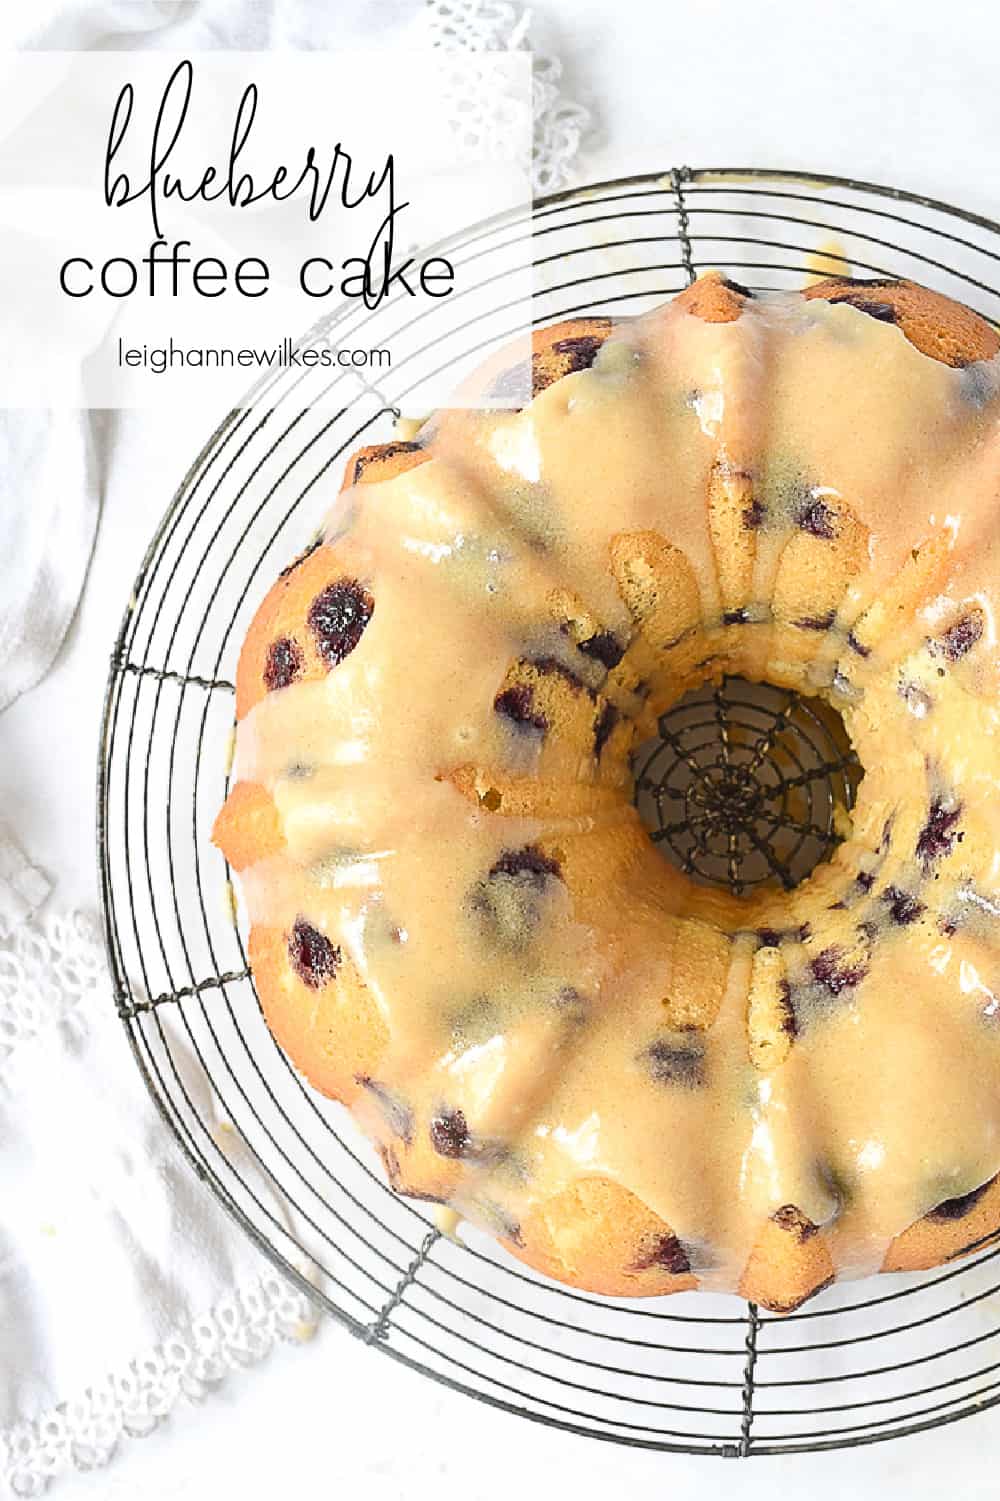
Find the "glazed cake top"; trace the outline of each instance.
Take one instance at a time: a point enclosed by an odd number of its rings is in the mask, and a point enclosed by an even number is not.
[[[325,526],[342,578],[310,607],[306,627],[332,670],[307,680],[277,652],[271,693],[242,694],[235,777],[267,788],[280,815],[281,846],[241,872],[251,923],[289,934],[298,975],[332,966],[365,990],[381,1021],[378,1058],[352,1103],[373,1136],[464,1214],[510,1235],[552,1193],[596,1173],[626,1187],[670,1226],[703,1286],[735,1288],[762,1221],[789,1204],[825,1231],[838,1273],[878,1270],[891,1239],[934,1207],[975,1189],[1000,1169],[1000,737],[997,733],[1000,439],[997,361],[952,365],[919,350],[871,292],[866,307],[792,294],[734,296],[734,317],[710,322],[677,303],[616,327],[519,413],[446,412],[420,433],[428,458],[393,480],[345,490]],[[629,753],[666,706],[698,682],[726,671],[823,695],[841,711],[865,770],[848,839],[800,888],[740,901],[693,886],[655,852],[632,804]]]

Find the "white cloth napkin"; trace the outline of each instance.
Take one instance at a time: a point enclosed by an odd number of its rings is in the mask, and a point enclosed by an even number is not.
[[[28,919],[43,902],[49,893],[49,882],[27,859],[7,829],[0,823],[0,941],[10,939],[17,928]]]
[[[90,413],[17,411],[0,413],[0,711],[39,680],[50,666],[64,638],[76,608],[91,555],[97,524],[99,483]]]
[[[96,926],[83,918],[51,918],[23,923],[0,952],[0,1471],[18,1495],[38,1495],[52,1477],[76,1465],[88,1468],[108,1460],[123,1436],[149,1433],[182,1396],[197,1400],[229,1372],[262,1358],[279,1338],[305,1340],[316,1329],[318,1311],[265,1264],[248,1239],[232,1226],[187,1166],[143,1087],[114,1014],[110,980]],[[181,1043],[172,1049],[200,1114],[278,1216],[283,1210],[256,1174],[250,1155],[221,1114]]]
[[[59,915],[59,886],[46,903],[50,885],[0,824],[0,1474],[18,1495],[38,1495],[59,1473],[106,1462],[124,1436],[146,1434],[184,1397],[197,1400],[234,1368],[261,1359],[279,1338],[306,1339],[316,1328],[317,1310],[270,1268],[190,1171],[146,1092],[118,1023],[97,923],[90,917]],[[529,17],[522,7],[497,0],[343,0],[326,7],[307,0],[37,0],[0,20],[0,44],[52,48],[308,48],[390,45],[504,48],[527,46]],[[0,413],[0,711],[44,676],[67,636],[84,583],[98,522],[103,479],[115,462],[119,425],[94,414]],[[588,114],[561,94],[559,62],[535,51],[535,180],[540,191],[561,185],[575,156]],[[196,1108],[278,1218],[284,1213],[207,1088],[179,1038],[170,1045]],[[66,837],[89,839],[89,818]],[[95,642],[91,649],[105,660],[109,642]]]

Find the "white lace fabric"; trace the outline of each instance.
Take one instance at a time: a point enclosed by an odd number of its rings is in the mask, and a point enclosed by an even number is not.
[[[49,1027],[68,1020],[78,1006],[94,997],[104,981],[110,989],[104,959],[94,925],[80,914],[50,916],[44,924],[21,922],[0,951],[0,1068],[20,1043],[25,1043]],[[0,835],[0,858],[13,847]],[[46,889],[44,878],[34,872]]]
[[[17,927],[27,919],[42,904],[49,892],[49,881],[28,860],[7,829],[0,823],[0,941],[8,939]],[[0,1012],[0,1057],[4,1046],[3,1016]],[[0,955],[0,967],[4,961]]]
[[[192,1175],[135,1070],[115,1011],[110,977],[96,924],[77,913],[25,921],[0,950],[0,1475],[16,1496],[36,1496],[62,1472],[105,1464],[124,1438],[146,1435],[184,1401],[199,1402],[231,1372],[259,1363],[281,1340],[307,1340],[318,1327],[318,1309],[267,1264]],[[192,1061],[185,1084],[201,1096],[206,1118],[225,1125]]]
[[[572,177],[582,141],[593,124],[590,110],[564,93],[563,66],[559,58],[545,47],[536,13],[502,0],[426,0],[424,21],[432,46],[472,51],[532,50],[532,68],[534,121],[532,163],[532,187],[538,197],[565,187]]]
[[[142,1083],[115,1013],[113,989],[97,924],[79,913],[38,915],[50,887],[0,829],[0,1478],[16,1496],[39,1496],[60,1474],[104,1465],[128,1438],[144,1436],[184,1402],[199,1402],[232,1372],[257,1364],[281,1341],[303,1341],[318,1328],[318,1308],[269,1267],[191,1171]],[[589,112],[565,94],[560,60],[538,46],[536,16],[518,5],[481,0],[425,0],[407,40],[456,50],[531,50],[533,78],[533,187],[537,195],[566,186],[590,121]],[[214,1124],[236,1151],[245,1151],[192,1058],[184,1080],[202,1119]],[[108,0],[108,19],[156,31],[167,14],[149,0]],[[44,33],[48,46],[86,45],[90,37],[59,29]],[[265,0],[259,14],[274,28],[285,0]],[[231,42],[267,46],[270,38],[232,30]],[[307,15],[306,0],[287,0],[288,24]],[[283,1214],[270,1185],[258,1180],[255,1189]],[[484,130],[491,128],[482,99],[470,102]],[[176,1036],[170,1050],[183,1067],[184,1040]],[[318,18],[312,45],[326,44]],[[243,0],[230,4],[243,17]]]
[[[42,1495],[52,1479],[72,1469],[89,1470],[108,1463],[123,1439],[145,1437],[170,1415],[181,1400],[200,1403],[232,1373],[258,1364],[281,1341],[310,1339],[316,1330],[316,1312],[276,1271],[267,1273],[220,1299],[212,1308],[73,1399],[55,1406],[35,1421],[18,1423],[0,1437],[3,1473],[13,1493],[20,1498]]]

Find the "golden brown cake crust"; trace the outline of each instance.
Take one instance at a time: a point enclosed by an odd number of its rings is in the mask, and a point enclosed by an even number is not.
[[[248,951],[256,988],[267,1023],[297,1068],[322,1093],[349,1105],[363,1089],[365,1080],[375,1073],[388,1037],[376,1003],[344,950],[317,930],[305,931],[304,921],[290,931],[256,925],[250,931]],[[312,959],[318,952],[319,962],[295,964],[293,954]]]
[[[628,1190],[597,1174],[543,1201],[521,1225],[516,1238],[505,1241],[512,1253],[557,1280],[586,1291],[620,1297],[661,1295],[697,1288],[698,1280],[691,1268],[689,1255],[669,1227]]]
[[[961,367],[977,361],[991,358],[1000,351],[1000,337],[995,329],[967,307],[917,284],[899,279],[856,279],[841,277],[816,282],[801,293],[807,301],[818,298],[834,303],[846,303],[879,320],[898,326],[911,344],[923,353],[950,366]]]
[[[612,321],[607,318],[575,318],[534,331],[532,337],[532,397],[565,376],[590,367],[612,330]]]
[[[495,707],[524,735],[546,727],[535,776],[457,758],[436,777],[484,816],[603,821],[618,808],[637,701],[667,659],[679,684],[704,678],[703,611],[698,579],[683,552],[656,530],[631,530],[610,536],[606,566],[627,616],[613,629],[563,581],[545,597],[550,625],[606,672],[580,679],[549,657],[513,656],[496,686]],[[394,1112],[396,1139],[380,1148],[392,1187],[420,1199],[448,1201],[462,1185],[461,1153],[450,1146],[448,1116],[402,1118],[377,1079],[391,1037],[380,1004],[337,935],[300,916],[281,925],[253,924],[249,957],[265,1018],[296,1067],[325,1095]],[[639,1196],[597,1170],[536,1201],[517,1223],[495,1210],[491,1227],[515,1257],[570,1286],[610,1296],[655,1296],[700,1286],[697,1255]],[[362,629],[378,602],[337,544],[317,543],[285,570],[264,599],[248,632],[238,665],[236,705],[239,720],[287,685],[323,682],[332,665],[312,621],[318,598],[347,587]],[[842,630],[836,610],[864,566],[870,533],[837,497],[827,496],[817,517],[800,520],[773,564],[773,628],[802,631],[801,661],[812,660],[819,628]],[[909,281],[832,278],[804,289],[802,299],[848,304],[879,323],[892,324],[919,352],[955,370],[1000,353],[1000,336],[973,312]],[[794,1204],[784,1204],[762,1219],[738,1284],[741,1295],[778,1313],[789,1312],[834,1279],[833,1236]],[[658,1021],[691,1057],[719,1014],[732,961],[731,934],[683,918],[662,945],[672,984],[659,1003]],[[714,461],[705,486],[708,526],[719,560],[719,606],[725,622],[745,623],[763,525],[757,475],[726,458]],[[999,1177],[939,1205],[891,1240],[882,1271],[926,1269],[978,1249],[1000,1235]],[[747,961],[745,1061],[750,1079],[780,1067],[793,1049],[796,1025],[784,949],[763,941]],[[534,874],[552,869],[575,892],[582,921],[599,910],[601,882],[616,861],[639,869],[647,840],[621,830],[531,845]],[[257,781],[237,780],[212,835],[236,871],[285,854],[285,825],[271,793]],[[850,630],[856,669],[864,673],[885,614],[912,615],[918,593],[940,571],[950,542],[937,534],[913,547],[911,556]],[[580,318],[535,331],[532,340],[532,396],[594,365],[615,326],[609,318]],[[435,458],[437,436],[452,414],[428,422],[419,439],[362,447],[346,461],[343,489],[394,480]],[[718,273],[708,273],[675,299],[677,306],[709,326],[737,323],[755,294]],[[564,775],[570,752],[582,768],[571,782]],[[785,662],[797,666],[796,646],[785,644]]]
[[[376,483],[392,479],[430,459],[432,454],[417,441],[392,441],[384,444],[370,445],[357,449],[346,462],[342,486],[345,490],[354,485]]]
[[[321,680],[327,676],[331,666],[323,653],[320,635],[312,622],[314,609],[327,590],[343,586],[365,593],[364,582],[356,579],[339,560],[336,549],[317,541],[286,568],[263,600],[250,627],[239,660],[236,678],[236,712],[238,722],[267,694],[295,684]]]
[[[763,1225],[740,1282],[739,1291],[746,1298],[777,1313],[788,1313],[834,1281],[834,1268],[828,1247],[817,1226],[793,1205],[787,1205],[777,1209]]]
[[[887,1252],[882,1270],[886,1272],[925,1270],[982,1249],[1000,1236],[1000,1175],[965,1194],[945,1201],[894,1239]]]
[[[742,285],[731,280],[718,271],[710,271],[698,279],[676,298],[676,304],[708,323],[726,323],[736,321],[740,316],[747,301],[752,299],[752,293]]]

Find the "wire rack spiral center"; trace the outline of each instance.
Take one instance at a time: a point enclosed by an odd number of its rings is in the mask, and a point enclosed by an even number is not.
[[[839,717],[824,705],[791,691],[727,676],[720,684],[693,691],[660,718],[657,738],[641,747],[634,759],[636,805],[656,845],[682,871],[702,883],[724,886],[737,896],[768,881],[792,890],[831,852],[841,838],[842,816],[852,808],[860,770]]]
[[[952,1421],[1000,1401],[1000,1253],[990,1249],[931,1274],[835,1286],[798,1313],[779,1320],[737,1299],[700,1293],[632,1302],[586,1296],[531,1274],[474,1231],[460,1244],[439,1233],[426,1207],[392,1195],[373,1155],[342,1110],[308,1090],[271,1039],[259,1008],[226,869],[208,837],[227,790],[237,652],[256,607],[275,575],[309,540],[320,520],[315,485],[361,443],[386,442],[422,371],[450,356],[435,313],[341,308],[305,338],[394,348],[393,364],[374,387],[355,370],[268,373],[243,408],[228,415],[192,462],[151,541],[114,646],[104,711],[98,785],[98,839],[106,935],[118,1010],[142,1075],[193,1169],[274,1263],[351,1333],[413,1369],[514,1415],[616,1443],[734,1458],[869,1443]],[[468,353],[503,339],[502,251],[514,238],[531,236],[539,325],[574,316],[638,314],[682,290],[701,270],[716,266],[750,289],[797,287],[818,270],[868,276],[909,276],[971,305],[996,325],[1000,315],[1000,226],[980,216],[901,190],[806,173],[675,168],[552,196],[526,212],[474,226],[455,243],[470,277],[497,288],[488,338],[472,318],[464,328]],[[652,836],[693,878],[746,889],[765,878],[793,885],[836,841],[836,806],[849,807],[855,772],[832,726],[812,702],[754,701],[745,686],[730,681],[663,716],[659,741],[636,766],[639,799]],[[311,400],[310,380],[323,380],[326,403]]]

